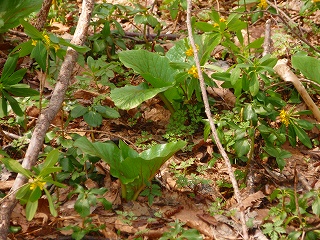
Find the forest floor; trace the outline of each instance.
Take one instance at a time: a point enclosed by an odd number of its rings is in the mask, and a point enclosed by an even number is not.
[[[184,223],[185,229],[197,229],[204,239],[241,239],[242,229],[238,214],[233,210],[237,208],[237,203],[233,196],[233,191],[225,164],[222,159],[216,159],[215,163],[209,166],[218,150],[210,141],[203,141],[203,125],[188,141],[192,143],[189,151],[180,151],[162,166],[153,183],[160,185],[161,195],[155,196],[152,205],[148,205],[148,197],[140,196],[137,201],[125,202],[121,197],[120,182],[110,175],[108,167],[102,162],[96,163],[97,171],[105,177],[99,184],[89,179],[84,183],[88,189],[103,187],[108,189],[104,196],[113,206],[111,210],[105,210],[100,203],[91,207],[91,225],[85,222],[74,209],[76,198],[70,197],[71,187],[59,189],[59,217],[54,217],[50,215],[47,199],[40,199],[39,208],[32,222],[26,220],[24,206],[18,204],[12,212],[12,225],[21,227],[20,232],[10,234],[9,239],[71,239],[72,230],[70,226],[85,226],[89,234],[83,239],[140,239],[158,239],[172,228],[179,229],[179,222]],[[260,230],[274,204],[268,198],[275,188],[290,189],[302,195],[311,189],[320,190],[320,147],[309,149],[302,145],[293,148],[288,142],[282,148],[292,153],[291,157],[286,159],[286,165],[281,173],[275,166],[275,159],[269,158],[264,163],[257,154],[250,167],[252,178],[250,184],[239,176],[244,208],[248,218],[252,219],[250,231],[253,239],[266,239]],[[120,111],[121,118],[115,119],[104,119],[102,125],[94,130],[81,118],[73,119],[63,131],[66,136],[73,133],[93,138],[97,141],[111,140],[115,141],[122,140],[140,151],[154,143],[164,143],[163,137],[170,119],[170,113],[158,97],[145,102],[138,108],[127,111]],[[180,19],[173,23],[166,13],[161,15],[161,21],[166,22],[168,27],[164,33],[177,34],[181,38],[186,36],[185,14],[181,14]],[[217,109],[221,110],[234,105],[234,97],[230,91],[219,88],[209,92],[210,96],[216,99]],[[265,22],[271,15],[265,14],[263,18],[248,28],[253,39],[264,36]],[[84,104],[101,92],[97,93],[89,89],[76,89],[71,97]],[[295,21],[299,22],[300,1],[288,1],[286,13]],[[12,186],[16,174],[1,172],[0,191],[5,192]],[[5,60],[13,43],[9,41],[23,38],[8,33],[6,37],[6,43],[1,46],[1,60]],[[290,44],[282,45],[283,57],[290,58],[290,48],[298,46],[302,41],[293,36],[289,38]],[[32,129],[39,113],[36,107],[29,107],[27,112],[28,116],[28,130]],[[52,29],[68,36],[71,26],[59,23],[52,23]],[[273,33],[291,34],[274,18],[275,23],[272,27]],[[3,118],[0,123],[2,130],[21,136],[21,129],[7,127]],[[29,73],[27,81],[32,87],[37,88],[40,75]],[[66,115],[59,114],[52,123],[52,129],[65,123]],[[320,35],[307,35],[307,40],[314,46],[320,46]],[[220,0],[220,10],[230,11],[235,5]],[[233,169],[245,173],[248,169],[245,163],[233,164]],[[194,11],[199,13],[207,7],[207,1],[200,1]],[[315,128],[310,133],[310,137],[320,141],[319,130]],[[17,152],[13,149],[12,156],[16,159],[22,158],[25,148]],[[311,21],[320,21],[320,14],[319,10],[309,17]],[[129,33],[134,27],[129,23],[123,23],[122,28]],[[3,149],[12,144],[6,139],[0,140]],[[320,219],[307,219],[315,226],[319,226]],[[171,41],[165,41],[162,46],[168,50],[172,45]],[[320,95],[314,93],[313,98],[320,107]],[[286,229],[288,233],[296,228],[294,224],[289,224]],[[54,87],[48,82],[46,88],[49,95]],[[227,59],[221,63],[227,65],[233,60]],[[80,66],[75,74],[80,75],[83,70]],[[305,104],[301,103],[298,109],[307,109]],[[218,59],[221,52],[217,51],[215,57]],[[308,32],[308,25],[303,25],[305,31]],[[117,4],[125,4],[129,1],[117,2]],[[112,102],[106,101],[106,105],[112,106]],[[154,12],[161,11],[155,6]],[[132,79],[136,84],[140,79]],[[259,141],[255,146],[259,148]],[[211,1],[214,6],[217,2]],[[310,121],[316,121],[310,117]],[[184,180],[184,186],[180,186]]]

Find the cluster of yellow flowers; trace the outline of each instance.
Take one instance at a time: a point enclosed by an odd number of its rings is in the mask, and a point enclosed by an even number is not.
[[[219,20],[219,22],[226,22],[226,18],[225,20],[222,16]],[[213,25],[214,27],[218,27],[219,25],[219,23],[214,23]]]
[[[258,7],[262,9],[266,9],[268,6],[268,4],[266,0],[260,0],[260,4],[259,2]]]
[[[55,50],[56,51],[61,48],[60,47],[58,44],[55,44],[51,43],[50,38],[47,34],[44,34],[42,39],[44,43],[48,49],[51,47],[53,47]],[[32,43],[30,43],[34,46],[36,46],[38,41],[37,40],[33,40],[32,38]]]
[[[280,116],[279,114],[281,122],[287,126],[288,128],[290,117],[290,116],[289,112],[288,112],[283,109],[282,111],[281,109]]]
[[[194,78],[198,78],[198,74],[197,69],[194,65],[188,70],[188,74],[192,75]]]
[[[37,180],[33,181],[30,185],[30,190],[34,190],[37,186],[38,188],[39,186],[40,190],[43,190],[44,187],[46,183],[47,182]]]
[[[191,57],[189,56],[193,56],[193,50],[191,46],[190,47],[189,49],[185,51],[186,56]],[[199,47],[196,43],[196,49],[199,50]]]

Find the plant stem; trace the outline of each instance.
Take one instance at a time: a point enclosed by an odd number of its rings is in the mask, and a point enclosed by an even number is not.
[[[175,111],[175,110],[171,103],[170,102],[165,96],[164,93],[158,93],[159,96],[165,105],[171,113],[172,115]]]

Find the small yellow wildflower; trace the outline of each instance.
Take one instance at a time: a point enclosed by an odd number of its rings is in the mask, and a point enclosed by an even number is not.
[[[286,127],[288,127],[290,118],[290,114],[286,111],[283,109],[282,111],[281,109],[280,115],[280,119],[282,123],[286,125]]]
[[[214,23],[213,25],[214,27],[218,27],[220,25],[218,23]]]
[[[260,0],[260,4],[259,2],[258,7],[262,9],[266,9],[268,6],[268,4],[266,0]]]
[[[198,74],[197,69],[194,65],[188,70],[188,74],[192,75],[194,78],[198,78]]]
[[[33,190],[37,187],[39,187],[42,191],[44,187],[46,183],[46,182],[38,180],[33,181],[30,185],[30,190]]]
[[[32,45],[35,46],[37,45],[37,40],[33,40],[32,38]]]
[[[46,45],[49,46],[50,44],[50,39],[48,35],[46,33],[43,37],[43,39]]]
[[[60,49],[60,46],[58,44],[54,44],[53,47],[54,48],[56,52]]]
[[[226,22],[226,19],[222,17],[218,20],[221,22]]]
[[[314,3],[320,2],[320,0],[313,0]]]
[[[191,46],[190,47],[187,51],[186,49],[185,55],[186,53],[186,56],[191,57],[189,56],[193,56],[193,50]],[[199,47],[196,43],[196,49],[199,50]]]

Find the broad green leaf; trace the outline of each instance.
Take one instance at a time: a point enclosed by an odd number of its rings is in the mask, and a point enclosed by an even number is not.
[[[259,81],[257,77],[256,73],[252,73],[251,75],[250,73],[251,80],[250,78],[249,86],[249,90],[252,96],[254,96],[258,93],[259,89]]]
[[[306,130],[311,130],[313,129],[315,125],[307,120],[301,119],[297,119],[295,120],[297,124],[297,125]]]
[[[241,69],[236,67],[236,69],[235,67],[231,73],[230,77],[230,81],[232,85],[235,85],[237,81],[238,81],[240,77]]]
[[[246,139],[242,139],[237,141],[236,141],[234,145],[234,148],[236,152],[238,157],[245,156],[250,150],[250,144],[248,140]]]
[[[303,144],[309,148],[312,148],[312,144],[310,139],[307,133],[301,128],[295,124],[294,123],[293,127],[296,134],[298,138]]]
[[[286,164],[286,160],[285,162],[284,158],[280,157],[277,157],[276,160],[278,166],[280,170],[281,171],[282,171]]]
[[[1,160],[5,165],[8,169],[10,169],[15,172],[18,173],[19,173],[28,178],[31,178],[32,174],[29,170],[23,168],[21,164],[17,161],[12,159],[6,158],[2,158]]]
[[[22,19],[20,19],[20,22],[21,24],[24,28],[24,32],[31,38],[35,40],[40,39],[38,40],[42,39],[43,35],[40,31],[39,31],[33,26],[29,23]]]
[[[169,60],[165,57],[161,56],[156,53],[152,53],[144,50],[126,50],[128,51],[123,51],[119,53],[119,57],[120,61],[124,63],[125,66],[131,68],[136,72],[140,74],[151,74],[154,78],[159,79],[164,82],[173,83],[176,72],[175,70],[171,68],[169,64]]]
[[[0,33],[2,33],[6,32],[10,29],[15,27],[19,25],[19,20],[24,18],[26,17],[31,13],[40,9],[42,4],[43,0],[22,0],[24,1],[18,0],[4,0],[0,1],[0,18],[3,22],[3,26],[0,27]]]
[[[196,22],[195,25],[195,27],[204,32],[211,32],[216,30],[217,29],[213,26],[214,25],[207,22],[203,22],[199,21],[201,22]]]
[[[45,187],[44,189],[49,205],[50,214],[51,212],[52,216],[57,217],[58,215],[58,213],[54,206],[54,204],[51,196],[49,192]]]
[[[2,95],[6,98],[15,114],[17,114],[19,116],[23,116],[23,114],[24,114],[19,105],[19,104],[16,99],[9,95],[7,92],[3,91],[2,90]]]
[[[72,109],[70,114],[72,118],[77,118],[84,115],[84,114],[88,112],[88,108],[81,105],[77,105],[76,107]]]
[[[50,151],[47,156],[43,164],[42,165],[43,170],[45,168],[55,167],[53,166],[58,162],[59,154],[59,150],[55,149],[51,151]]]
[[[47,50],[45,46],[42,42],[43,41],[37,41],[37,43],[35,47],[32,51],[30,56],[36,60],[36,61],[44,72],[46,72],[47,68],[47,67],[50,68],[47,65]]]
[[[85,121],[86,122],[92,127],[97,127],[101,125],[103,119],[101,115],[102,114],[96,113],[98,112],[89,111],[89,112],[83,115],[83,117]]]
[[[42,191],[39,186],[36,186],[32,191],[31,189],[31,193],[29,197],[28,202],[33,202],[38,201],[38,200],[42,195]]]
[[[244,109],[243,116],[244,120],[256,121],[257,119],[257,115],[254,109],[251,104],[246,104]]]
[[[47,178],[43,178],[43,182],[44,181],[48,183],[50,183],[56,186],[61,188],[65,188],[67,186],[61,183],[53,180],[52,181],[52,177],[50,180],[50,177],[45,177]]]
[[[262,38],[259,38],[250,43],[245,47],[248,49],[255,48],[259,49],[257,48],[262,48],[263,43],[264,41],[264,37],[260,37]]]
[[[90,216],[90,204],[88,200],[84,198],[80,199],[78,199],[75,203],[74,208],[79,214],[82,218],[84,218],[88,216],[89,214]]]
[[[45,167],[47,168],[43,168],[39,174],[38,176],[40,177],[44,177],[47,176],[52,173],[57,173],[61,171],[63,169],[60,167]]]
[[[318,216],[320,216],[320,197],[318,196],[316,196],[314,202],[312,204],[312,209],[313,213],[317,215]]]
[[[30,88],[27,84],[16,84],[11,86],[7,86],[6,85],[5,90],[9,92],[15,96],[19,97],[23,97],[34,96],[39,95],[39,92],[35,90]]]
[[[128,110],[134,108],[138,106],[143,102],[156,96],[158,93],[163,92],[169,88],[170,87],[156,88],[151,88],[149,89],[147,84],[145,83],[141,83],[140,85],[136,86],[132,86],[128,85],[124,87],[120,88],[116,88],[112,90],[110,96],[114,102],[117,107],[121,109]]]
[[[3,80],[3,84],[4,86],[7,85],[13,85],[19,83],[23,78],[23,77],[25,74],[27,70],[28,69],[20,69],[15,72],[9,77]]]
[[[316,81],[319,85],[320,83],[320,76],[319,72],[320,66],[320,60],[313,57],[305,56],[298,54],[296,54],[292,56],[292,66],[296,69],[300,71],[305,77],[311,80]]]
[[[36,212],[38,207],[38,201],[33,202],[29,201],[28,201],[26,205],[26,219],[29,221],[31,221],[35,215]]]
[[[13,54],[15,55],[12,55],[8,58],[7,59],[5,63],[3,68],[2,73],[0,80],[0,82],[2,82],[4,83],[9,76],[13,73],[16,67],[17,61],[19,57],[19,55],[17,54]]]
[[[102,115],[103,117],[108,118],[119,118],[120,116],[119,112],[116,110],[112,108],[105,106],[101,106],[101,105],[99,106],[94,106],[94,109]]]
[[[16,195],[16,199],[22,199],[28,194],[31,192],[30,187],[30,183],[27,184],[23,186],[17,191]]]

